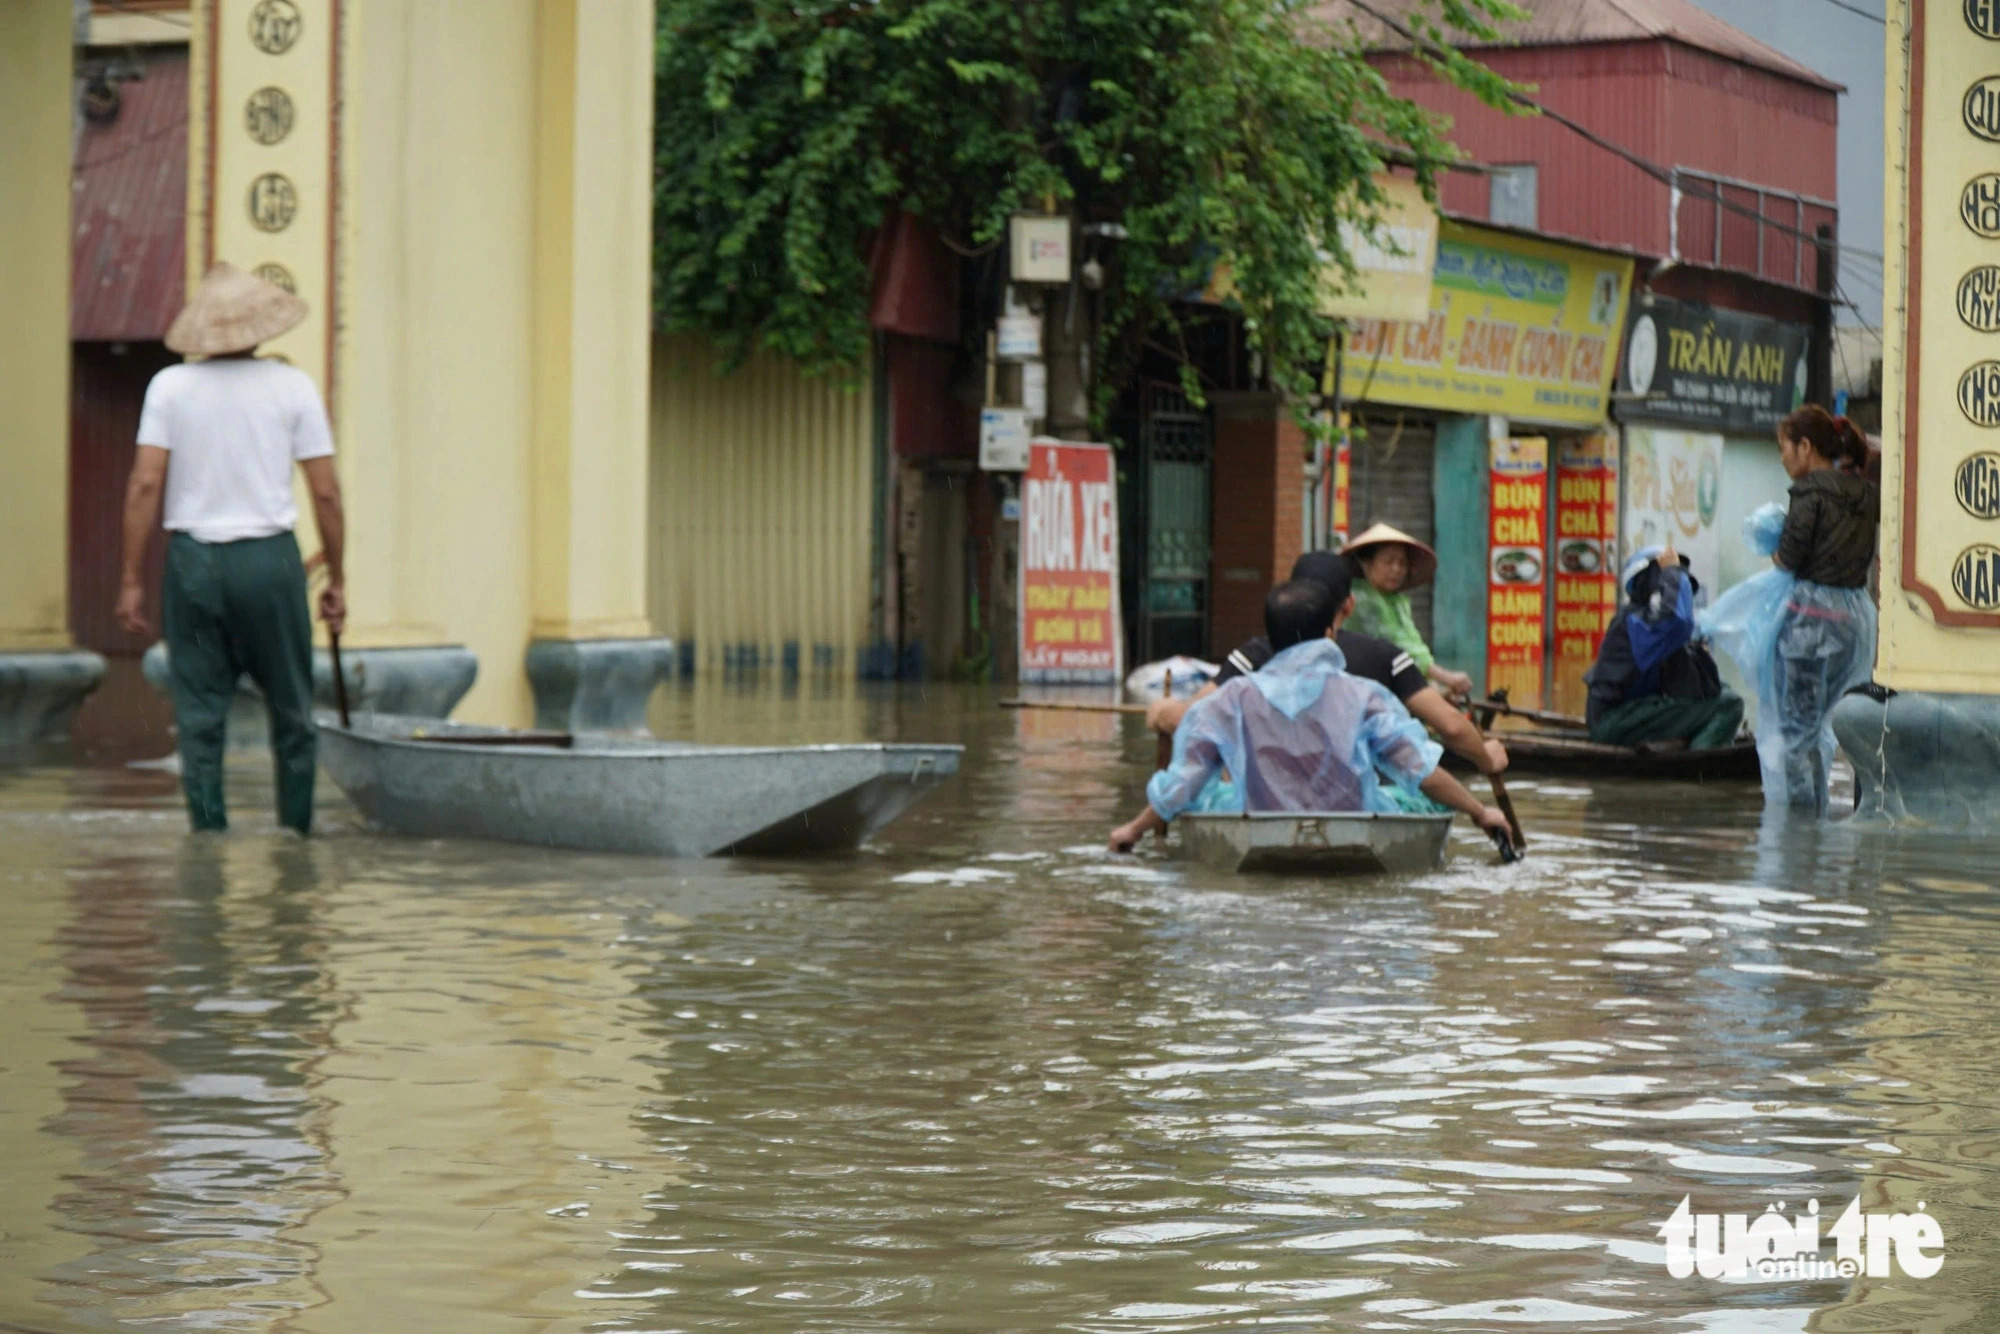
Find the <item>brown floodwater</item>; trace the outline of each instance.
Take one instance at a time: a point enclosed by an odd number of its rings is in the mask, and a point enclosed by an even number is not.
[[[264,762],[233,765],[234,833],[191,839],[168,774],[47,764],[0,769],[0,1330],[400,1331],[1490,1329],[1730,1331],[2000,1329],[2000,844],[1764,824],[1755,787],[1515,781],[1531,856],[1506,868],[1467,830],[1441,873],[1356,882],[1240,877],[1100,850],[1109,826],[1136,810],[1153,746],[1129,719],[999,711],[977,690],[731,690],[718,685],[663,694],[653,714],[662,734],[714,741],[963,740],[963,773],[859,854],[809,862],[668,862],[377,834],[324,785],[321,835],[303,842],[274,831]],[[1919,1208],[1944,1231],[1937,1275],[1757,1282],[1671,1277],[1658,1228],[1686,1196],[1696,1213]]]

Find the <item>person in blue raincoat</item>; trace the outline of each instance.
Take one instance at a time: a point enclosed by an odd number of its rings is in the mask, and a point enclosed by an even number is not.
[[[1420,792],[1469,817],[1484,830],[1508,830],[1501,811],[1481,805],[1457,780],[1436,766],[1442,752],[1385,686],[1346,673],[1344,656],[1334,639],[1340,612],[1327,585],[1301,578],[1276,587],[1265,601],[1265,626],[1275,655],[1260,669],[1232,680],[1193,703],[1175,733],[1173,761],[1149,782],[1145,810],[1110,834],[1111,848],[1128,852],[1148,831],[1159,830],[1201,800],[1213,777],[1226,769],[1231,778],[1227,808],[1234,811],[1279,812],[1397,811],[1400,807],[1381,785],[1385,779],[1406,793]]]
[[[1710,749],[1730,743],[1744,718],[1744,700],[1723,686],[1712,657],[1696,639],[1694,600],[1699,584],[1671,544],[1639,551],[1627,565],[1622,582],[1629,601],[1606,630],[1596,663],[1584,677],[1589,687],[1587,719],[1591,740],[1625,746],[1684,740],[1691,749]]]

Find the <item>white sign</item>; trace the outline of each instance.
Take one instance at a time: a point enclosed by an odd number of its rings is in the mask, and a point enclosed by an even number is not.
[[[985,408],[981,414],[979,467],[987,471],[1023,471],[1028,467],[1030,442],[1029,413],[1017,408]]]
[[[1624,449],[1621,565],[1642,549],[1671,542],[1678,554],[1689,558],[1691,570],[1707,594],[1721,591],[1721,545],[1716,524],[1720,501],[1723,443],[1721,435],[1640,427],[1626,427]]]
[[[1048,397],[1047,365],[1040,361],[1027,361],[1022,364],[1022,405],[1030,418],[1038,421],[1046,418]]]
[[[1010,275],[1013,282],[1068,283],[1071,275],[1071,222],[1067,216],[1017,215],[1010,220]]]
[[[998,319],[996,330],[996,353],[999,358],[1010,360],[1035,358],[1041,356],[1041,323],[1038,317],[1031,315],[1007,315]]]

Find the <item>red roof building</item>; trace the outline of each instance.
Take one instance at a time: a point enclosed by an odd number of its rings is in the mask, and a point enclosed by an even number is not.
[[[1397,29],[1415,0],[1335,0],[1316,11],[1316,21],[1359,37],[1395,92],[1452,117],[1450,135],[1478,171],[1452,172],[1440,189],[1445,211],[1760,280],[1792,293],[1767,293],[1753,304],[1782,319],[1808,320],[1811,306],[1791,294],[1815,290],[1815,248],[1806,238],[1836,221],[1836,140],[1839,86],[1684,0],[1526,0],[1530,18],[1503,27],[1499,42],[1466,46],[1482,63],[1526,88],[1533,99],[1595,136],[1660,169],[1652,172],[1550,116],[1504,114],[1438,79]],[[1694,299],[1718,299],[1713,283],[1684,273],[1661,288]]]

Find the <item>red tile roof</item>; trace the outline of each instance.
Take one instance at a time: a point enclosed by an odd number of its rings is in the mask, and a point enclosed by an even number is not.
[[[1537,47],[1632,41],[1668,40],[1824,89],[1844,92],[1843,87],[1702,9],[1689,0],[1517,0],[1530,16],[1524,21],[1500,25],[1501,41],[1485,45]],[[1401,36],[1349,0],[1331,0],[1312,11],[1314,19],[1342,24],[1351,20],[1364,43],[1371,47],[1393,49],[1409,45]],[[1422,0],[1365,0],[1366,8],[1400,20]]]
[[[84,120],[73,160],[71,338],[76,341],[139,341],[159,339],[186,297],[184,255],[187,172],[188,70],[186,48],[150,48],[143,51],[143,78],[116,82],[119,112],[108,124]]]

